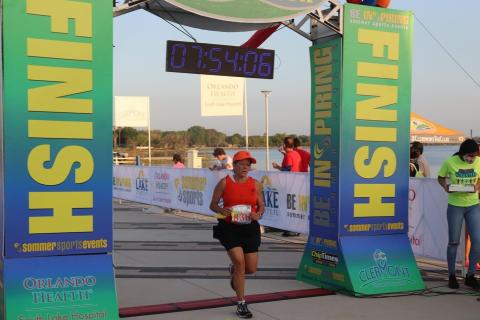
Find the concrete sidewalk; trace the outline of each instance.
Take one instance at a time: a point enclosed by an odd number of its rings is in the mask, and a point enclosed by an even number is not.
[[[235,296],[229,285],[229,275],[227,269],[229,261],[223,248],[212,236],[212,228],[216,219],[200,215],[178,211],[166,212],[161,208],[125,201],[114,200],[114,258],[118,299],[120,308],[212,299]],[[394,296],[382,298],[357,298],[339,294],[335,295],[249,304],[255,319],[307,320],[316,319],[442,319],[455,320],[480,319],[480,296],[463,286],[457,292],[446,287],[447,274],[445,265],[423,260],[418,263],[428,289],[424,294]],[[247,280],[247,295],[296,290],[316,288],[295,280],[296,271],[303,252],[305,236],[282,238],[280,233],[265,233],[262,238],[258,272]],[[132,317],[127,319],[192,319],[224,320],[237,319],[234,306]]]

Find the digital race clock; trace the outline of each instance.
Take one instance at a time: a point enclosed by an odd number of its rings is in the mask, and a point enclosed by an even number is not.
[[[253,49],[242,47],[211,44],[188,42],[171,41],[167,41],[166,66],[166,72],[190,73],[253,78],[273,79],[274,61],[275,54],[274,50],[258,49]]]

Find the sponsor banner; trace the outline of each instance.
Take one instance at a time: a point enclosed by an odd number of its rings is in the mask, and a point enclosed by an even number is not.
[[[397,234],[393,235],[383,235],[352,237],[340,237],[340,245],[343,257],[348,267],[347,269],[355,294],[364,295],[369,295],[393,292],[400,292],[420,290],[424,289],[424,284],[416,264],[415,259],[410,248],[408,239],[405,234]]]
[[[447,194],[444,190],[438,183],[436,179],[416,178],[410,178],[409,201],[409,230],[408,235],[413,252],[417,256],[421,256],[445,261],[448,242],[448,227],[446,215],[448,203]],[[464,237],[461,237],[461,244],[458,248],[457,261],[461,262],[465,254]]]
[[[317,9],[324,0],[311,0],[307,1],[303,0],[244,0],[240,1],[208,0],[203,1],[193,0],[164,0],[185,10],[195,13],[199,15],[226,21],[258,23],[265,22],[276,22],[290,19]]]
[[[209,207],[215,185],[214,178],[214,174],[208,174],[209,169],[184,169],[180,170],[176,169],[173,173],[177,173],[173,181],[174,185],[174,192],[177,202],[177,209],[194,212],[205,211],[214,214],[210,211]]]
[[[313,285],[334,290],[338,289],[342,290],[353,291],[343,258],[339,253],[328,253],[327,251],[334,251],[339,252],[336,241],[328,240],[330,244],[334,242],[335,244],[330,250],[322,250],[323,247],[329,248],[320,241],[318,246],[309,242],[306,245],[304,253],[296,276],[297,280],[306,282]]]
[[[208,215],[214,215],[209,206],[213,190],[220,179],[227,175],[227,171],[212,171],[205,169],[177,169],[169,167],[145,167],[123,166],[113,166],[113,195],[117,198]],[[415,255],[445,260],[446,247],[448,242],[448,229],[446,217],[447,196],[436,180],[424,178],[420,179],[410,177],[409,204],[409,239]],[[262,184],[266,210],[261,222],[264,225],[305,234],[309,234],[309,211],[308,207],[309,199],[309,179],[308,174],[258,171],[252,171],[250,175]],[[308,245],[311,249],[336,255],[339,249],[337,239],[323,234],[318,234],[314,237],[310,237]],[[59,243],[55,246],[69,247],[68,243]],[[458,257],[459,262],[464,255],[459,253]],[[463,245],[458,249],[463,251]],[[31,246],[26,245],[24,250]]]
[[[148,167],[136,166],[114,166],[113,169],[114,170],[112,182],[114,196],[122,199],[144,203],[151,203],[151,192],[152,184],[150,176],[150,170]]]
[[[118,198],[127,200],[136,201],[137,197],[135,195],[135,178],[138,167],[128,166],[113,166],[113,175],[112,180],[113,196]]]
[[[177,169],[169,167],[149,167],[113,166],[114,175],[112,180],[114,197],[144,203],[208,215],[215,215],[209,208],[214,188],[220,179],[230,172],[229,170],[215,171],[204,169]],[[292,173],[253,171],[249,174],[262,183],[266,209],[265,214],[260,222],[265,225],[306,234],[308,233],[308,203],[309,203],[307,174],[301,173]],[[138,186],[144,187],[140,191]]]
[[[90,0],[76,1],[30,1],[4,0],[3,5],[4,108],[3,113],[4,189],[5,257],[20,257],[108,252],[112,249],[112,234],[111,143],[111,128],[108,124],[112,123],[112,25],[111,2]]]
[[[149,127],[150,115],[150,102],[148,96],[115,96],[114,115],[114,127]]]
[[[333,246],[330,241],[336,242],[338,236],[339,202],[339,163],[340,119],[341,71],[342,39],[338,38],[310,47],[311,74],[312,84],[311,91],[312,95],[311,108],[311,143],[310,152],[312,156],[310,166],[313,170],[310,176],[310,211],[312,215],[310,222],[310,239],[311,245],[318,245],[328,252],[333,253],[337,252],[337,245]]]
[[[369,6],[347,5],[344,11],[344,52],[342,98],[342,132],[340,158],[340,192],[341,196],[340,235],[364,235],[402,233],[407,233],[408,192],[409,130],[411,87],[411,57],[413,22],[412,13]]]
[[[11,259],[5,259],[4,285],[6,304],[6,319],[37,319],[52,320],[56,319],[69,320],[90,319],[103,320],[118,319],[118,307],[116,299],[112,256],[107,254],[81,255]]]
[[[265,212],[260,222],[264,225],[285,230],[307,234],[309,221],[308,214],[308,206],[309,202],[307,174],[302,173],[280,172],[252,171],[251,176],[258,180],[263,187],[263,192],[265,204]]]
[[[219,76],[201,75],[201,116],[239,116],[243,115],[246,80],[245,78]]]

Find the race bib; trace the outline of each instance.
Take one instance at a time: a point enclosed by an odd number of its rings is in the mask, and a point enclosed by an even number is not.
[[[237,205],[230,208],[232,209],[231,218],[231,222],[235,224],[250,224],[251,222],[251,206],[249,205]]]

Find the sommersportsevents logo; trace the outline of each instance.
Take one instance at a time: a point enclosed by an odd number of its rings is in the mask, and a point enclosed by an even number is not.
[[[359,273],[359,278],[362,283],[362,286],[384,287],[389,286],[402,286],[407,282],[411,282],[409,268],[401,265],[389,264],[387,254],[380,249],[376,249],[373,254],[373,260],[376,265],[361,269]]]

